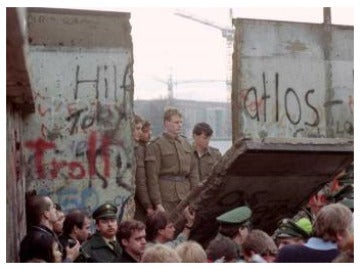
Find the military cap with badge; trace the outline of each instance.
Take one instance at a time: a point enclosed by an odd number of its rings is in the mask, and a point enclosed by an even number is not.
[[[100,219],[117,218],[117,207],[110,203],[105,203],[101,205],[93,212],[92,218],[96,220]]]

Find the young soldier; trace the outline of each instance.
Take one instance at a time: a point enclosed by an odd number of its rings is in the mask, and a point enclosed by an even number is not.
[[[206,180],[210,175],[215,164],[221,159],[221,155],[220,151],[216,148],[209,146],[209,144],[213,131],[209,124],[205,123],[206,122],[202,122],[196,124],[193,129],[193,137],[194,141],[193,145],[195,157],[197,161],[200,179],[200,181]]]
[[[185,138],[180,135],[182,130],[182,116],[179,110],[175,108],[168,108],[164,114],[164,124],[165,130],[163,134],[148,145],[146,156],[146,169],[148,180],[149,195],[153,205],[156,207],[156,210],[165,211],[170,214],[181,200],[185,198],[189,191],[199,184],[199,178],[197,166],[195,158],[192,152],[192,147]]]

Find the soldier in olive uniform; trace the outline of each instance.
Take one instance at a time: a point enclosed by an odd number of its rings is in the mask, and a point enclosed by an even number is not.
[[[144,121],[139,115],[135,115],[135,128],[133,133],[133,137],[135,142],[135,147],[136,167],[135,182],[136,186],[135,193],[135,201],[136,207],[134,219],[145,222],[147,216],[153,215],[154,210],[150,200],[147,183],[145,168],[145,162],[146,144],[140,141],[142,134],[142,129]]]
[[[116,234],[118,229],[117,215],[117,208],[113,205],[109,203],[105,203],[96,209],[93,214],[93,218],[96,223],[96,227],[97,231],[91,238],[83,243],[81,247],[81,252],[76,262],[120,262],[122,257],[122,249],[116,238]]]
[[[193,129],[193,135],[194,141],[193,145],[195,157],[198,163],[198,167],[200,179],[200,181],[206,180],[211,174],[213,168],[216,163],[221,159],[221,155],[220,151],[216,148],[209,146],[209,144],[213,131],[209,124],[205,123],[206,122],[202,122],[196,124]]]
[[[156,210],[165,211],[169,213],[174,209],[181,200],[185,198],[189,191],[199,183],[199,178],[197,166],[195,158],[192,152],[192,148],[188,141],[180,135],[182,128],[182,116],[178,109],[174,108],[168,108],[164,114],[164,122],[165,132],[159,137],[153,141],[148,146],[146,156],[146,169],[148,180],[148,185],[150,198]]]

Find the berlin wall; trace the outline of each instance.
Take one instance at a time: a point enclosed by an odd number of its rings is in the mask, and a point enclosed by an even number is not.
[[[253,138],[276,137],[315,137],[338,138],[353,138],[353,105],[354,89],[353,76],[354,50],[353,27],[347,26],[286,22],[244,19],[234,19],[235,31],[233,62],[232,89],[233,141],[243,136],[248,136]]]
[[[133,107],[133,56],[129,13],[52,9],[28,8],[27,13],[27,26],[28,38],[27,57],[35,106],[35,113],[26,118],[24,131],[25,137],[26,190],[36,190],[38,194],[47,195],[60,204],[65,211],[74,208],[84,209],[91,212],[99,205],[108,201],[117,205],[120,217],[132,216],[134,212],[133,196],[135,187],[132,177],[134,168],[131,123]]]

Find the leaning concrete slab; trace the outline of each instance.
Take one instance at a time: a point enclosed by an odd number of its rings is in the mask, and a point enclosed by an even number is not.
[[[175,220],[181,216],[182,208],[189,203],[197,210],[195,223],[191,238],[205,245],[216,234],[218,226],[216,220],[217,216],[233,208],[247,204],[253,211],[253,227],[264,230],[271,235],[276,228],[277,222],[284,217],[290,217],[296,214],[307,202],[310,197],[345,168],[353,162],[353,141],[348,139],[312,138],[280,138],[250,139],[242,138],[235,143],[218,164],[214,167],[212,175],[203,183],[189,194],[186,198],[171,215]]]

